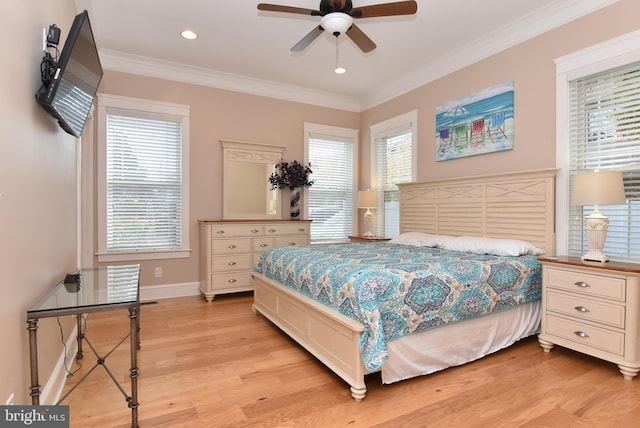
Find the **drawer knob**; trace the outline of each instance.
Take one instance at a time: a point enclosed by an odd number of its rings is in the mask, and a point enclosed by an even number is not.
[[[304,228],[299,228],[298,231],[300,232],[304,232],[307,230]]]
[[[274,233],[277,231],[274,229],[269,229],[268,232],[270,233]]]
[[[232,284],[236,282],[236,279],[232,279],[234,278],[228,280],[228,282]]]
[[[580,331],[574,331],[574,334],[579,337],[583,338],[587,338],[590,336],[584,332]]]
[[[269,246],[265,243],[263,243],[259,245],[261,246],[259,247],[263,248]]]
[[[573,284],[575,285],[582,288],[587,288],[591,286],[587,283],[583,281],[578,281]]]
[[[289,246],[294,246],[297,244],[295,242],[291,242],[290,241]]]
[[[258,233],[260,231],[258,229],[254,229],[250,232],[254,233]]]
[[[233,262],[229,262],[228,265],[231,266],[235,266],[236,264],[236,262],[232,261]]]
[[[235,249],[236,247],[236,245],[232,245],[234,244],[230,245],[227,247],[230,249]]]
[[[224,234],[225,233],[224,230],[218,230],[216,233],[220,235]]]
[[[591,312],[586,307],[582,306],[578,306],[574,307],[574,309],[580,312],[584,313]]]

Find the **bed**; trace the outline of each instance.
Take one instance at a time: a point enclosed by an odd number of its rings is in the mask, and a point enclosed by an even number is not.
[[[554,211],[555,169],[538,170],[400,184],[400,237],[387,243],[360,243],[273,249],[267,252],[254,268],[254,308],[295,340],[350,385],[352,397],[358,402],[366,396],[365,374],[381,370],[382,382],[389,383],[426,374],[478,359],[537,332],[540,320],[540,273],[536,249],[547,255],[555,254]],[[478,254],[474,245],[523,244],[516,256],[508,252],[501,256]],[[456,316],[441,311],[429,301],[444,297],[455,308]],[[430,245],[414,246],[410,241],[416,237],[438,241]],[[404,306],[385,301],[385,293],[390,296],[401,295]],[[416,283],[429,283],[431,291],[409,290]],[[310,267],[305,263],[312,259],[325,266]],[[436,290],[448,288],[448,292],[440,295]],[[508,281],[514,290],[502,288]],[[480,300],[471,300],[468,295],[478,295]],[[374,261],[373,266],[365,265],[363,260]],[[451,296],[463,297],[452,301]]]

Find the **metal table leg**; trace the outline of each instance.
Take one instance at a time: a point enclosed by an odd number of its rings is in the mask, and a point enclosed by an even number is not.
[[[37,319],[32,318],[27,320],[28,325],[29,337],[30,359],[31,384],[30,389],[30,395],[32,398],[32,405],[39,405],[40,387],[38,377],[38,369],[37,346]]]
[[[136,306],[129,308],[130,326],[130,342],[131,364],[130,372],[131,386],[131,396],[128,404],[131,409],[132,415],[132,428],[138,428],[138,407],[139,405],[137,396],[138,391],[137,380],[138,376],[137,357],[137,352],[139,345],[138,333],[139,325],[138,321],[139,313],[139,307],[137,304]]]

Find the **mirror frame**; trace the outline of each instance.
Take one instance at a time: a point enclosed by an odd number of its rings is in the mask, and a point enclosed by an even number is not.
[[[281,212],[281,190],[270,190],[268,175],[263,183],[237,183],[230,179],[234,164],[238,162],[269,165],[281,162],[285,148],[284,146],[271,145],[228,140],[220,140],[223,150],[223,219],[282,219]],[[272,194],[275,198],[275,206],[271,211],[265,206],[265,212],[241,212],[233,203],[232,195],[244,192],[239,187],[240,184],[246,191],[247,186],[253,185],[257,192],[261,192],[263,187],[267,193],[267,198]]]

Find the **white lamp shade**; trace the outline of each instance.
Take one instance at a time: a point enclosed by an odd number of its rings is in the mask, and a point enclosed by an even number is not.
[[[619,171],[596,171],[576,174],[573,178],[573,186],[571,196],[571,205],[620,205],[626,203],[622,173]]]
[[[368,191],[358,191],[358,208],[377,208],[378,204],[377,199],[377,191],[366,190]]]

